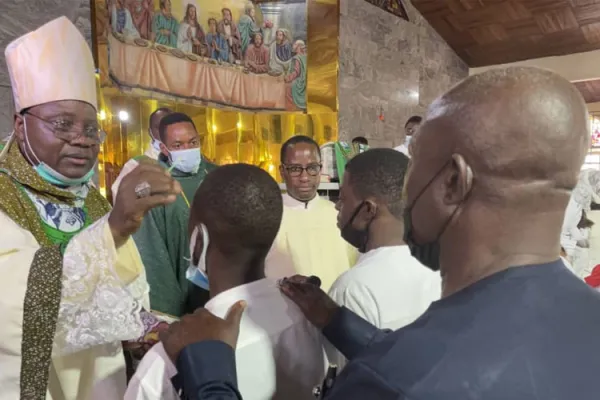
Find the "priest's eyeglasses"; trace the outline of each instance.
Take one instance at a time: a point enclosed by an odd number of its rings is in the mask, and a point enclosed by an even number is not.
[[[51,127],[52,133],[59,139],[69,142],[73,141],[83,136],[94,141],[95,144],[102,144],[106,137],[106,133],[101,129],[97,123],[85,123],[82,128],[80,123],[78,124],[68,118],[62,117],[58,117],[53,120],[48,120],[38,116],[29,112],[25,112],[24,114],[31,116]]]
[[[306,171],[308,175],[313,176],[317,176],[320,172],[323,165],[315,163],[316,164],[309,164],[308,166],[304,167],[300,165],[284,165],[284,167],[288,173],[292,177],[298,177],[302,175],[303,171]]]

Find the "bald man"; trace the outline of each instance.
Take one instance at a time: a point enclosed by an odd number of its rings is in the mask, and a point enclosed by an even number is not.
[[[600,370],[600,352],[589,348],[600,336],[600,296],[571,273],[559,258],[561,228],[565,210],[589,145],[588,117],[583,98],[569,82],[549,71],[522,67],[489,71],[466,79],[431,105],[415,142],[413,157],[406,179],[405,238],[413,256],[431,270],[440,270],[443,279],[442,297],[412,324],[392,333],[380,331],[345,308],[336,307],[320,289],[306,282],[306,278],[294,277],[281,284],[282,290],[305,311],[306,315],[350,361],[326,398],[331,400],[376,398],[380,400],[414,400],[471,399],[494,400],[567,399],[590,400],[600,398],[597,381]]]

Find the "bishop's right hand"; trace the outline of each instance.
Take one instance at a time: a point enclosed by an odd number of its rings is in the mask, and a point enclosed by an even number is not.
[[[124,244],[132,234],[138,230],[146,213],[152,208],[173,203],[182,190],[180,184],[171,177],[169,173],[159,165],[142,163],[130,173],[124,177],[119,187],[113,208],[108,219],[109,225],[117,248]]]

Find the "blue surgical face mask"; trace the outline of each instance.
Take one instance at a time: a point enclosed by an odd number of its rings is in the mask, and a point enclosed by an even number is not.
[[[186,272],[186,278],[195,285],[205,290],[209,291],[209,284],[206,263],[206,255],[209,242],[209,237],[208,232],[204,224],[200,225],[202,236],[203,248],[197,265],[194,264],[193,257],[195,247],[197,240],[199,230],[197,226],[193,232],[190,239],[190,264]]]
[[[28,140],[28,137],[26,123],[26,119],[23,117],[24,125],[25,142],[29,150],[29,152],[25,152],[26,157],[37,173],[43,180],[53,185],[67,187],[81,185],[87,183],[91,179],[94,174],[94,169],[93,167],[83,176],[79,178],[70,178],[63,175],[40,160],[35,153]],[[28,153],[30,153],[34,157],[36,162],[30,159]]]
[[[197,173],[199,169],[201,161],[201,155],[200,148],[191,148],[193,149],[179,150],[174,150],[169,152],[172,165],[180,171],[186,173]]]

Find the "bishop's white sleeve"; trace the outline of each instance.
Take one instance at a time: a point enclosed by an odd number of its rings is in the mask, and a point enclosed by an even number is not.
[[[124,400],[176,400],[179,398],[170,380],[177,374],[177,369],[169,358],[164,349],[163,344],[159,342],[144,356],[129,384],[125,395]]]
[[[140,315],[141,307],[149,309],[148,287],[142,262],[138,251],[132,239],[117,249],[115,245],[107,215],[72,238],[66,247],[63,257],[62,297],[60,305],[55,342],[55,347],[61,353],[70,353],[102,344],[117,342],[138,338],[143,334],[144,328]]]
[[[56,271],[60,278],[61,287],[53,346],[53,356],[60,356],[99,345],[116,343],[141,336],[143,329],[139,314],[140,308],[148,303],[148,289],[142,264],[135,246],[131,240],[117,250],[114,243],[106,216],[73,237],[64,250],[62,259],[58,250],[51,253],[61,270]],[[43,307],[54,302],[53,294],[35,287],[43,284],[37,277],[32,279],[34,261],[39,262],[39,256],[42,249],[32,234],[24,229],[4,213],[0,212],[0,310],[0,383],[4,394],[19,393],[19,377],[23,352],[24,331],[37,328],[24,325],[24,315],[30,315],[40,310],[31,310],[31,304]],[[36,292],[46,297],[32,303],[31,297],[26,298],[26,293]],[[48,270],[55,267],[49,260],[44,267]],[[54,317],[47,315],[47,321]]]
[[[340,283],[338,279],[333,285],[329,292],[329,296],[339,305],[347,308],[376,327],[380,327],[380,317],[378,307],[374,297],[369,289],[365,286],[356,282],[352,282]],[[336,364],[340,370],[347,364],[347,359],[332,345],[327,341],[324,347],[330,364]]]

